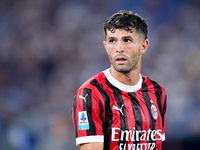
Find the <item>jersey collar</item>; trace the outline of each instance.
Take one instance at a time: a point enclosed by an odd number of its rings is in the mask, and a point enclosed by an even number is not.
[[[139,90],[142,86],[142,77],[140,73],[140,78],[137,84],[133,86],[124,84],[120,82],[113,77],[109,71],[109,69],[105,69],[107,70],[103,71],[104,74],[110,83],[119,89],[126,92],[134,92]]]

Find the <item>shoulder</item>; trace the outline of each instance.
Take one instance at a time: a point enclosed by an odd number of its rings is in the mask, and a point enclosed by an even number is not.
[[[101,103],[99,102],[105,100],[104,94],[105,88],[104,90],[103,83],[104,85],[106,81],[105,80],[106,77],[105,76],[102,71],[101,73],[99,73],[94,76],[81,85],[79,89],[78,89],[76,93],[77,99],[82,99],[85,100],[87,95],[88,103],[89,101],[89,100],[94,102]],[[78,100],[78,102],[82,102],[79,100]]]
[[[89,89],[93,89],[94,87],[100,85],[101,83],[102,85],[104,81],[105,83],[105,78],[106,78],[103,72],[101,72],[97,74],[89,79],[80,86],[78,90],[85,89],[85,88]]]
[[[148,89],[154,89],[156,93],[162,93],[166,94],[166,91],[164,87],[154,80],[151,79],[147,76],[142,75],[143,79],[143,85],[144,83],[147,87],[148,85]]]

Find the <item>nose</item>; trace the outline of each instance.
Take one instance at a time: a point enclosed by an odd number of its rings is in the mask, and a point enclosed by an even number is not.
[[[124,47],[123,43],[119,42],[118,42],[116,46],[116,52],[119,53],[123,53],[124,51]]]

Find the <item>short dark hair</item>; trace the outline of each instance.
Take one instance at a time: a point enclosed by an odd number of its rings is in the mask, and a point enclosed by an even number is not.
[[[104,34],[106,38],[107,30],[108,30],[114,33],[115,31],[115,29],[123,29],[129,32],[133,32],[133,29],[136,29],[136,32],[141,33],[143,34],[145,39],[147,39],[148,27],[146,20],[144,19],[139,15],[131,11],[120,10],[120,11],[114,14],[109,18],[106,21],[104,25]]]

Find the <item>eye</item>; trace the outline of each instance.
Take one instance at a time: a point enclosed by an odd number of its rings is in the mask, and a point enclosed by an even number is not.
[[[131,42],[131,39],[127,39],[129,38],[125,39],[124,38],[124,42],[129,43]]]
[[[110,42],[108,43],[114,44],[116,41],[113,39],[112,39],[108,41]]]

